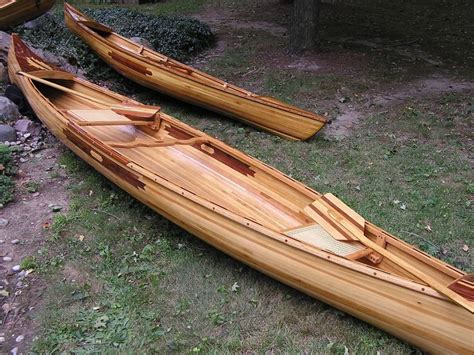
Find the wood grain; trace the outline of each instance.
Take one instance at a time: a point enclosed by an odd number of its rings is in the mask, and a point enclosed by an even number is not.
[[[0,29],[3,30],[7,29],[33,19],[43,14],[52,8],[55,3],[55,0],[13,0],[11,1],[5,1],[0,4]]]
[[[372,263],[366,253],[359,253],[354,260],[319,248],[311,240],[301,241],[284,232],[305,226],[312,220],[303,211],[322,195],[276,170],[161,112],[162,123],[159,130],[129,125],[79,127],[70,114],[76,110],[96,112],[102,110],[105,118],[128,119],[109,108],[126,103],[140,105],[132,100],[76,77],[69,81],[52,79],[58,84],[83,93],[83,97],[50,86],[19,74],[19,70],[28,71],[28,58],[18,58],[18,53],[28,57],[29,49],[14,35],[9,54],[9,74],[11,79],[25,94],[33,110],[51,132],[80,157],[113,182],[139,200],[167,218],[214,247],[266,274],[430,352],[442,354],[450,353],[473,354],[473,313],[451,301],[420,278],[412,275],[385,256],[379,264]],[[466,294],[465,287],[470,286],[471,278],[462,279],[466,274],[402,241],[364,219],[363,235],[379,247],[396,256],[398,264],[407,263],[424,275],[447,287],[461,280],[459,296]],[[190,140],[190,144],[174,144],[156,147],[139,145],[156,142],[160,140]],[[361,217],[344,205],[337,204],[353,221],[360,221]],[[86,98],[95,96],[101,103]],[[451,291],[455,292],[460,287],[453,286]]]
[[[128,39],[101,28],[101,24],[96,23],[70,5],[65,3],[64,10],[66,25],[106,62],[124,76],[140,84],[177,98],[246,122],[260,128],[292,140],[304,140],[309,138],[319,131],[326,122],[326,118],[284,103],[273,98],[263,97],[223,81],[137,44]]]

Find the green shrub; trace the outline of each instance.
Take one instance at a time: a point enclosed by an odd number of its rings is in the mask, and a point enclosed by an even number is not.
[[[34,269],[38,267],[38,264],[35,257],[33,256],[27,256],[21,261],[20,266],[22,270],[25,270]]]
[[[9,147],[3,144],[0,144],[0,164],[2,165],[6,168],[10,166],[12,160],[12,156],[11,151]]]
[[[86,9],[85,13],[98,21],[110,26],[118,33],[127,37],[142,37],[151,43],[155,50],[175,59],[184,60],[197,53],[207,47],[213,42],[214,38],[209,26],[195,19],[177,16],[156,16],[143,14],[139,12],[124,8],[107,8],[103,9]],[[70,63],[84,70],[92,80],[106,80],[112,77],[117,78],[112,69],[104,63],[79,39],[65,27],[62,13],[54,13],[45,15],[38,19],[38,25],[33,29],[29,29],[19,26],[14,30],[23,38],[38,48],[50,51],[56,55],[63,57]]]
[[[4,175],[0,175],[0,204],[4,205],[9,202],[13,200],[13,194],[15,185],[13,180],[11,177]]]

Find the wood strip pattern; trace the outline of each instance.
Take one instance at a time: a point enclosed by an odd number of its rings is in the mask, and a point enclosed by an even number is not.
[[[289,139],[296,140],[305,140],[317,133],[325,124],[327,120],[323,117],[296,107],[284,103],[275,99],[257,95],[246,90],[227,83],[219,79],[139,45],[128,39],[106,29],[102,29],[100,24],[95,22],[70,5],[65,3],[64,10],[66,24],[70,30],[83,40],[106,62],[124,76],[140,84],[180,99],[229,116]]]
[[[0,6],[0,30],[4,30],[26,22],[40,16],[51,9],[55,3],[55,0],[13,0]]]
[[[321,194],[286,176],[277,170],[224,144],[162,113],[160,129],[156,131],[146,127],[129,125],[79,127],[68,112],[76,110],[103,111],[105,119],[128,120],[125,116],[113,112],[109,109],[116,105],[135,102],[125,97],[77,78],[59,83],[86,95],[82,97],[38,82],[16,73],[26,69],[20,64],[30,62],[27,58],[17,59],[23,44],[15,34],[9,54],[9,74],[11,79],[25,94],[32,108],[48,129],[78,155],[105,176],[136,198],[206,242],[231,256],[268,275],[391,333],[432,353],[452,353],[471,354],[473,350],[473,313],[451,301],[422,280],[427,276],[447,288],[466,274],[400,240],[367,221],[363,232],[357,227],[357,233],[362,234],[378,247],[399,259],[396,263],[384,257],[380,264],[373,264],[362,252],[353,256],[361,259],[351,260],[349,255],[342,257],[286,235],[283,231],[304,227],[311,219],[303,213],[306,207],[321,198]],[[146,144],[162,140],[191,140],[204,138],[206,143],[152,147],[132,147],[137,141]],[[254,173],[240,173],[232,165],[211,157],[218,149],[248,167]],[[406,262],[423,274],[421,278],[412,275],[401,267]],[[336,204],[356,222],[359,218],[354,213]],[[98,97],[103,104],[88,100],[87,96]],[[123,176],[124,171],[133,174],[133,181]],[[127,147],[112,146],[106,142],[122,144]],[[384,247],[375,242],[380,239],[385,240]],[[36,59],[35,63],[40,66],[48,64]],[[462,291],[451,290],[463,298]],[[106,158],[114,163],[112,169]],[[347,223],[354,224],[347,217]]]

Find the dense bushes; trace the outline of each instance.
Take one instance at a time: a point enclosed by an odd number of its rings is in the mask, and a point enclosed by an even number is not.
[[[1,167],[0,174],[0,204],[4,205],[12,200],[13,200],[13,194],[15,185],[13,179],[7,175],[11,173],[13,169],[12,166],[12,157],[10,149],[6,146],[0,143],[0,163]]]
[[[140,37],[149,41],[156,50],[166,55],[179,60],[184,60],[204,49],[211,44],[214,38],[210,28],[205,24],[195,19],[177,16],[155,16],[143,14],[126,8],[109,8],[107,9],[86,9],[85,13],[98,21],[110,26],[117,32],[127,37]],[[23,38],[39,48],[48,50],[67,59],[71,64],[76,65],[85,71],[94,79],[108,79],[111,74],[111,69],[98,59],[83,42],[65,28],[62,12],[43,16],[37,20],[37,25],[32,28],[21,26],[15,29]]]
[[[198,20],[186,17],[178,16],[157,16],[147,15],[124,8],[109,8],[105,9],[94,9],[86,10],[87,14],[96,20],[109,26],[119,33],[127,37],[133,37],[135,36],[144,38],[150,42],[156,50],[173,58],[182,60],[200,51],[210,45],[213,40],[213,35],[209,27]]]

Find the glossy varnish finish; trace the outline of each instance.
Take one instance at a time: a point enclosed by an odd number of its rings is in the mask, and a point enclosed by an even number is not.
[[[70,5],[65,4],[64,12],[67,26],[90,46],[103,60],[111,65],[118,72],[140,84],[186,101],[241,120],[260,128],[290,139],[299,140],[307,139],[312,136],[324,126],[326,119],[313,113],[286,104],[275,99],[259,96],[204,73],[137,44],[115,33],[110,29],[88,18]]]
[[[33,19],[47,12],[54,4],[56,0],[0,0],[0,29],[6,29],[10,27],[18,25],[22,23]]]
[[[442,294],[403,267],[404,262],[417,270],[423,279],[432,279],[470,302],[472,277],[400,240],[365,220],[331,194],[322,195],[297,182],[278,171],[162,113],[152,119],[135,112],[143,109],[144,113],[155,110],[51,67],[35,55],[14,35],[9,57],[9,72],[11,79],[22,89],[39,118],[67,146],[101,173],[140,201],[216,248],[266,274],[389,332],[426,350],[436,353],[473,353],[473,313]],[[307,227],[326,231],[325,239],[336,246],[354,244],[356,252],[344,255],[318,247],[318,234],[311,240],[298,240],[293,231]],[[315,223],[319,213],[329,217],[339,230]],[[383,251],[383,255],[360,243],[361,234]],[[110,120],[124,121],[128,119],[129,124],[105,125]]]

